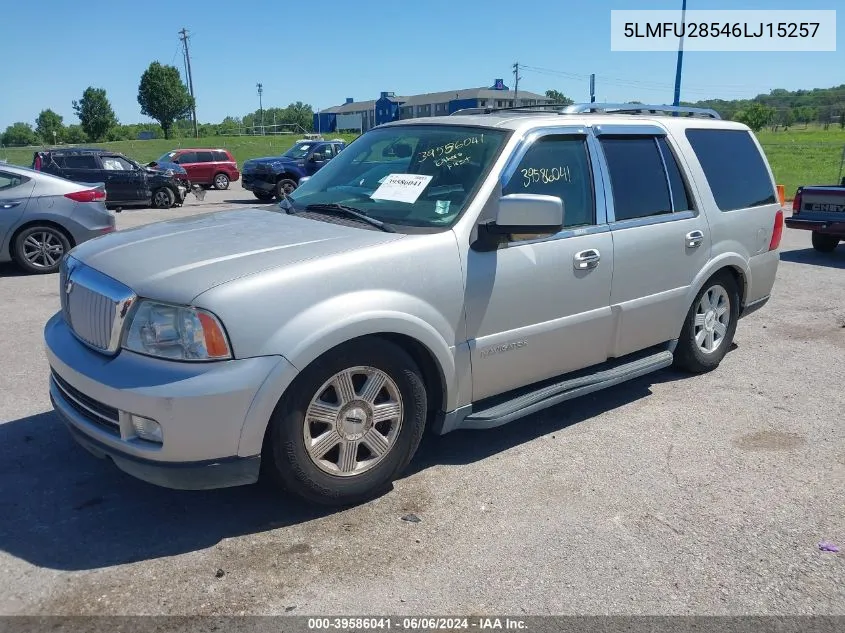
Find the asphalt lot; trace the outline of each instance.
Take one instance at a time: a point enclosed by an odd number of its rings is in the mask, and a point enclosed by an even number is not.
[[[427,438],[408,472],[385,497],[342,512],[323,511],[257,487],[207,492],[169,491],[138,482],[76,446],[50,410],[41,328],[59,306],[56,276],[21,276],[9,265],[0,269],[0,614],[516,614],[845,614],[845,435],[845,246],[827,257],[814,253],[807,233],[786,229],[779,276],[769,306],[739,323],[735,346],[715,373],[691,378],[666,371],[561,406],[499,429]],[[172,211],[125,211],[117,217],[120,227],[258,202],[236,184],[227,192],[209,191],[205,200]],[[821,540],[840,545],[841,553],[819,551]],[[420,523],[402,521],[408,512],[418,515]]]

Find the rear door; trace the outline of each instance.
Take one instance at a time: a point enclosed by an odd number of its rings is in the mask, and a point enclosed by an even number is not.
[[[617,320],[611,356],[618,357],[678,338],[688,307],[688,293],[698,273],[710,261],[711,233],[706,217],[693,198],[691,185],[685,175],[675,149],[663,128],[656,126],[600,125],[596,129],[602,151],[609,195],[608,214],[614,247],[614,268],[611,295],[611,305]]]
[[[93,154],[68,154],[56,160],[62,168],[60,175],[64,178],[77,182],[85,182],[89,183],[106,182],[106,177],[97,155]],[[111,193],[108,188],[108,183],[106,183],[106,191],[111,198]]]
[[[0,170],[0,244],[4,243],[14,226],[19,222],[25,211],[36,182],[30,178],[7,171]]]

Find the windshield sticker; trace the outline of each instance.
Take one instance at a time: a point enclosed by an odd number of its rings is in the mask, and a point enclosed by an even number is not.
[[[484,143],[484,134],[476,136],[468,137],[462,140],[447,143],[443,145],[422,152],[419,157],[419,163],[424,163],[428,158],[437,159],[441,159],[449,156],[453,154],[458,150],[472,145]]]
[[[439,215],[444,215],[448,214],[451,202],[448,200],[437,200],[435,207],[435,213]]]
[[[415,203],[433,177],[428,175],[406,174],[390,174],[382,183],[370,197],[375,200],[385,200],[410,203]]]
[[[570,183],[572,182],[570,170],[568,166],[563,167],[543,168],[529,168],[520,170],[524,179],[523,185],[526,189],[532,184],[551,184],[563,180]]]

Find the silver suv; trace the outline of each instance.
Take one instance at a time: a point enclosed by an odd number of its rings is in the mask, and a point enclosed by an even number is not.
[[[722,120],[712,111],[623,104],[587,104],[555,110],[462,111],[450,116],[398,121],[369,130],[277,206],[190,217],[117,232],[77,246],[65,259],[60,276],[61,311],[49,319],[44,332],[51,370],[50,393],[55,408],[79,443],[133,476],[166,487],[197,489],[249,484],[264,476],[308,500],[330,504],[358,503],[387,488],[411,460],[426,429],[441,435],[457,429],[486,429],[521,419],[544,408],[672,365],[694,373],[716,368],[731,345],[739,319],[767,303],[777,274],[783,217],[771,171],[755,136],[743,125]]]

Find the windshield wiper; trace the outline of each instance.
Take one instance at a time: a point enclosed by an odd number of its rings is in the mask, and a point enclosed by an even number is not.
[[[369,216],[354,207],[336,203],[316,203],[307,205],[304,210],[309,211],[309,210],[318,211],[337,211],[356,218],[380,229],[386,232],[395,233],[395,229],[383,222]]]

